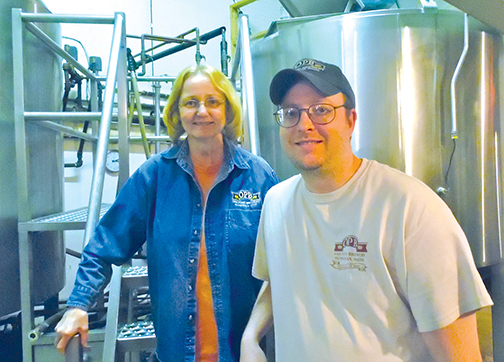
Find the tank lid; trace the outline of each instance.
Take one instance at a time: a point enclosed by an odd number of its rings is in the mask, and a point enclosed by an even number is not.
[[[347,11],[353,11],[354,7],[356,11],[366,10],[372,10],[390,8],[397,0],[320,0],[316,1],[296,0],[279,0],[280,2],[292,17],[300,17],[313,15],[317,15],[337,13],[341,13]]]
[[[323,14],[343,12],[349,0],[339,0],[317,1],[295,0],[280,0],[281,3],[289,13],[293,17],[297,17]]]

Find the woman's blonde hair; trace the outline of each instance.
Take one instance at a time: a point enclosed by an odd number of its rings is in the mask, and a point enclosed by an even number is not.
[[[242,137],[242,130],[241,107],[240,99],[235,90],[232,84],[222,72],[208,65],[194,65],[186,68],[180,73],[173,84],[170,96],[163,112],[163,120],[167,127],[167,132],[174,143],[178,143],[181,137],[185,132],[180,121],[180,117],[179,104],[183,86],[189,77],[198,74],[208,77],[214,88],[223,94],[226,99],[226,110],[225,108],[226,123],[222,133],[229,141],[236,142]]]

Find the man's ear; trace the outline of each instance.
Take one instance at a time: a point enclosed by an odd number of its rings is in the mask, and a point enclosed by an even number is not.
[[[347,119],[350,127],[351,127],[353,133],[356,123],[357,119],[357,113],[354,107],[353,109],[349,110],[347,114]]]

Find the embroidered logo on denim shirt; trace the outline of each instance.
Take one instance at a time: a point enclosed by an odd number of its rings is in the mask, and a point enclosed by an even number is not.
[[[259,192],[255,193],[253,193],[247,190],[241,190],[237,192],[231,192],[232,194],[232,201],[234,205],[239,206],[247,206],[256,205],[261,201],[260,194]]]
[[[340,270],[357,269],[360,271],[365,271],[367,266],[366,266],[365,262],[367,250],[367,243],[361,243],[355,235],[347,235],[341,243],[336,243],[334,250],[334,259],[331,265],[334,269]]]

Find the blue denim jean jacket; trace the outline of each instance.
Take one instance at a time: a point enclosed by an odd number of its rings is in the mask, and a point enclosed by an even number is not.
[[[157,351],[159,359],[164,362],[194,361],[196,349],[195,343],[197,315],[197,308],[195,288],[202,228],[204,218],[205,237],[215,316],[217,324],[220,362],[239,361],[240,339],[255,301],[261,283],[251,276],[251,268],[260,213],[265,194],[278,180],[272,168],[262,159],[226,141],[225,146],[225,161],[208,196],[206,210],[202,206],[202,195],[194,174],[188,145],[185,141],[180,145],[153,156],[134,173],[120,191],[115,202],[99,222],[93,237],[86,247],[78,270],[74,289],[66,305],[70,307],[90,308],[110,278],[112,263],[118,265],[125,263],[147,242],[147,251],[149,282],[154,322],[158,344]]]

